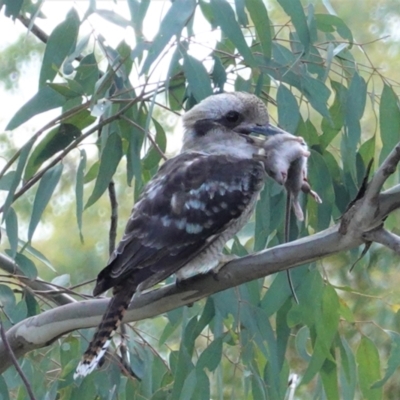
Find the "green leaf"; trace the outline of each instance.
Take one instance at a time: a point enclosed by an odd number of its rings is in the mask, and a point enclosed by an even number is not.
[[[222,351],[223,337],[219,337],[212,342],[201,354],[197,362],[196,367],[198,369],[202,369],[207,368],[212,373],[218,366],[221,360],[222,355]]]
[[[84,182],[84,177],[86,166],[87,158],[85,150],[80,150],[80,159],[76,175],[75,191],[76,197],[76,216],[79,233],[81,242],[83,242],[82,225],[83,204],[84,188],[83,190]]]
[[[349,41],[351,46],[353,39],[352,32],[343,21],[343,20],[335,15],[329,14],[315,14],[316,25],[319,30],[323,32],[333,32],[336,30],[339,35],[344,39]]]
[[[96,59],[94,54],[90,53],[81,60],[79,65],[76,69],[76,74],[74,78],[77,83],[81,86],[87,95],[92,95],[94,92],[95,85],[99,77],[99,71]]]
[[[184,60],[183,69],[188,82],[189,87],[191,91],[197,102],[199,102],[212,94],[211,80],[204,66],[200,61],[186,53],[184,53]]]
[[[85,209],[89,207],[95,203],[106,190],[114,174],[121,159],[122,155],[122,143],[121,138],[117,132],[113,132],[107,139],[105,147],[101,155],[100,161],[99,172],[96,181],[94,189],[85,206]]]
[[[89,169],[87,173],[85,174],[84,179],[84,184],[86,184],[90,182],[96,178],[97,177],[100,165],[100,161],[96,161]]]
[[[29,180],[38,170],[42,164],[58,152],[63,150],[71,143],[81,135],[81,130],[74,125],[68,123],[64,123],[49,132],[35,148],[32,153],[28,161],[25,169],[24,178],[25,181]]]
[[[191,399],[193,395],[194,391],[196,387],[197,378],[196,377],[196,371],[194,368],[187,376],[182,387],[181,394],[180,392],[179,400],[184,400]]]
[[[7,173],[0,178],[0,190],[7,191],[9,191],[12,186],[12,184],[14,180],[16,171],[11,171]]]
[[[0,395],[2,400],[10,400],[9,394],[9,390],[7,386],[7,384],[3,376],[1,374],[0,376]]]
[[[364,112],[366,101],[367,89],[365,80],[356,72],[354,74],[349,86],[347,97],[345,113],[345,120],[347,129],[348,141],[352,154],[356,154],[356,149],[361,137],[361,131],[360,120],[362,117]]]
[[[300,328],[296,335],[295,342],[295,347],[297,351],[297,352],[305,361],[309,362],[311,358],[312,357],[308,354],[307,347],[310,336],[310,331],[308,327],[306,326],[302,326],[304,327]]]
[[[39,185],[38,189],[36,193],[32,212],[28,230],[28,241],[31,242],[33,235],[43,213],[43,212],[51,198],[54,191],[60,179],[64,164],[60,163],[45,172],[45,173],[41,179]]]
[[[380,154],[379,163],[382,163],[400,140],[400,111],[398,103],[399,101],[398,97],[394,91],[393,88],[385,84],[382,93],[379,110],[379,115],[380,131],[382,143],[382,149]]]
[[[329,285],[324,288],[321,307],[315,310],[315,324],[316,338],[312,356],[302,380],[303,384],[308,383],[314,377],[316,373],[322,369],[327,359],[328,360],[332,361],[331,348],[332,343],[336,335],[339,322],[339,304],[338,297],[335,290]],[[327,371],[332,369],[329,363],[326,365]],[[327,375],[328,382],[330,380]],[[326,371],[328,375],[331,374]],[[332,387],[329,388],[333,391]]]
[[[260,42],[262,48],[263,54],[267,59],[271,59],[272,49],[272,45],[271,26],[267,10],[262,0],[246,0],[246,7],[249,12],[250,16],[252,20],[256,31],[257,37]]]
[[[297,129],[299,123],[300,117],[299,107],[297,103],[296,99],[292,93],[285,85],[281,84],[278,89],[276,98],[278,109],[278,116],[279,126],[283,129],[291,133],[295,133]]]
[[[222,63],[220,58],[216,56],[213,57],[214,61],[214,66],[211,74],[213,82],[215,88],[219,88],[221,92],[223,92],[225,83],[226,83],[227,77],[226,71]]]
[[[70,52],[72,52],[75,47],[78,34],[80,21],[76,10],[73,7],[68,13],[65,21],[64,21],[55,28],[49,37],[46,46],[45,52],[43,58],[39,81],[39,88],[44,88],[47,81],[52,82],[63,62]]]
[[[16,128],[31,118],[36,115],[55,108],[62,107],[66,102],[66,98],[58,93],[54,90],[47,86],[42,86],[39,90],[30,100],[22,106],[12,118],[8,124],[5,130],[12,130]]]
[[[328,228],[331,221],[332,207],[335,201],[334,192],[330,174],[325,161],[319,153],[312,150],[311,153],[308,164],[308,174],[310,183],[312,187],[320,196],[323,202],[322,205],[312,201],[308,202],[307,208],[309,216],[309,222],[311,226],[318,231]]]
[[[236,20],[234,11],[230,5],[226,0],[211,0],[210,3],[211,8],[216,24],[220,27],[222,31],[232,42],[236,47],[240,54],[243,56],[244,60],[248,66],[252,67],[256,66],[256,62],[250,49],[247,44],[239,25]]]
[[[323,364],[320,373],[322,380],[327,399],[332,400],[337,400],[341,399],[339,393],[337,368],[336,363],[332,361],[327,359]],[[332,350],[332,356],[334,356],[334,347]]]
[[[15,296],[13,291],[9,286],[2,284],[0,284],[0,307],[3,308],[7,315],[11,315],[12,312],[16,305],[16,301]]]
[[[18,222],[17,215],[12,207],[10,207],[8,211],[7,215],[5,219],[6,227],[6,231],[11,250],[10,255],[13,259],[14,259],[17,252],[18,244]]]
[[[335,97],[334,101],[332,105],[329,109],[330,118],[324,117],[321,124],[323,133],[320,138],[320,144],[325,148],[327,147],[340,131],[342,129],[344,122],[344,117],[346,110],[347,93],[347,89],[340,83],[331,80],[331,85],[335,92]]]
[[[356,355],[356,359],[358,368],[358,381],[364,399],[369,400],[378,400],[382,399],[382,388],[371,388],[372,384],[380,379],[380,362],[378,350],[374,344],[369,338],[362,336]]]
[[[118,14],[111,10],[101,9],[96,9],[96,14],[100,16],[106,20],[118,26],[125,28],[131,25],[131,21]]]
[[[278,0],[278,2],[282,7],[286,13],[286,14],[290,16],[299,38],[304,47],[304,52],[308,53],[310,45],[310,35],[305,14],[304,13],[303,6],[299,0]]]
[[[400,365],[400,335],[393,331],[385,331],[390,337],[392,341],[390,353],[384,377],[380,380],[376,382],[372,385],[371,389],[381,388],[388,380],[394,373]]]
[[[10,17],[11,17],[15,20],[17,18],[23,4],[23,0],[5,0],[6,9],[5,10],[5,16]]]
[[[30,151],[34,142],[34,139],[29,140],[21,149],[16,170],[13,175],[13,179],[11,184],[9,190],[6,200],[3,206],[3,222],[7,215],[9,208],[12,203],[14,198],[14,194],[20,182],[23,170]]]
[[[339,338],[338,341],[340,352],[341,365],[340,374],[340,383],[342,390],[342,394],[343,400],[353,400],[355,397],[356,386],[357,382],[356,371],[356,364],[354,355],[347,341],[343,338]]]
[[[73,81],[70,81],[66,83],[48,83],[47,85],[54,90],[59,93],[63,96],[68,99],[73,99],[82,96],[84,93],[83,88],[77,83]]]
[[[196,0],[175,0],[172,4],[162,21],[158,32],[151,45],[148,51],[148,54],[141,71],[141,74],[147,73],[152,64],[164,49],[174,35],[179,36],[182,30],[194,13],[196,6]]]

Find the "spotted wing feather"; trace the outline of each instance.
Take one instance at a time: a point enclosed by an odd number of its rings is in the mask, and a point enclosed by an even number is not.
[[[120,284],[129,276],[135,276],[137,285],[145,282],[146,287],[153,285],[174,273],[211,243],[206,240],[221,233],[232,220],[240,217],[242,212],[262,187],[264,179],[264,169],[258,161],[238,159],[232,156],[210,155],[199,153],[185,153],[166,162],[144,191],[141,197],[134,207],[123,237],[107,266],[99,275],[94,294],[98,294],[113,286]]]

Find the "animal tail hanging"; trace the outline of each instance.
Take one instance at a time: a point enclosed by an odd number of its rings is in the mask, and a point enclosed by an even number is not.
[[[132,297],[135,291],[136,287],[127,287],[125,286],[116,293],[114,295],[111,299],[107,309],[86,351],[83,355],[74,375],[74,379],[80,376],[84,377],[92,372],[97,366],[104,355],[111,341],[111,338],[120,324],[128,307]]]

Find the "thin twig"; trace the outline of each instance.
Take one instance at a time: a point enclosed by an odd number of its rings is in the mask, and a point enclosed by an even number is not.
[[[13,364],[21,378],[25,386],[29,396],[31,400],[36,400],[35,396],[34,395],[30,384],[21,368],[15,355],[8,341],[7,335],[5,331],[4,326],[2,322],[0,322],[0,332],[3,343],[10,357]]]
[[[164,160],[167,160],[167,158],[164,153],[155,141],[153,137],[151,136],[149,132],[148,132],[142,127],[134,121],[124,115],[121,115],[121,119],[123,119],[125,120],[132,125],[143,131],[154,147],[159,153]]]

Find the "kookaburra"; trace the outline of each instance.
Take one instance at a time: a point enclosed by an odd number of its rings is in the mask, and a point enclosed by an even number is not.
[[[183,118],[184,137],[182,150],[177,156],[166,161],[146,187],[133,209],[122,239],[110,259],[107,266],[99,273],[93,294],[96,296],[113,287],[113,296],[94,336],[77,369],[75,376],[85,376],[93,370],[103,356],[114,332],[120,323],[134,293],[150,287],[175,273],[179,281],[197,274],[205,273],[218,266],[224,245],[245,225],[252,213],[266,176],[264,164],[254,157],[262,147],[263,140],[250,136],[251,132],[269,135],[283,131],[269,124],[269,115],[263,102],[254,95],[240,92],[212,95],[188,111]]]

